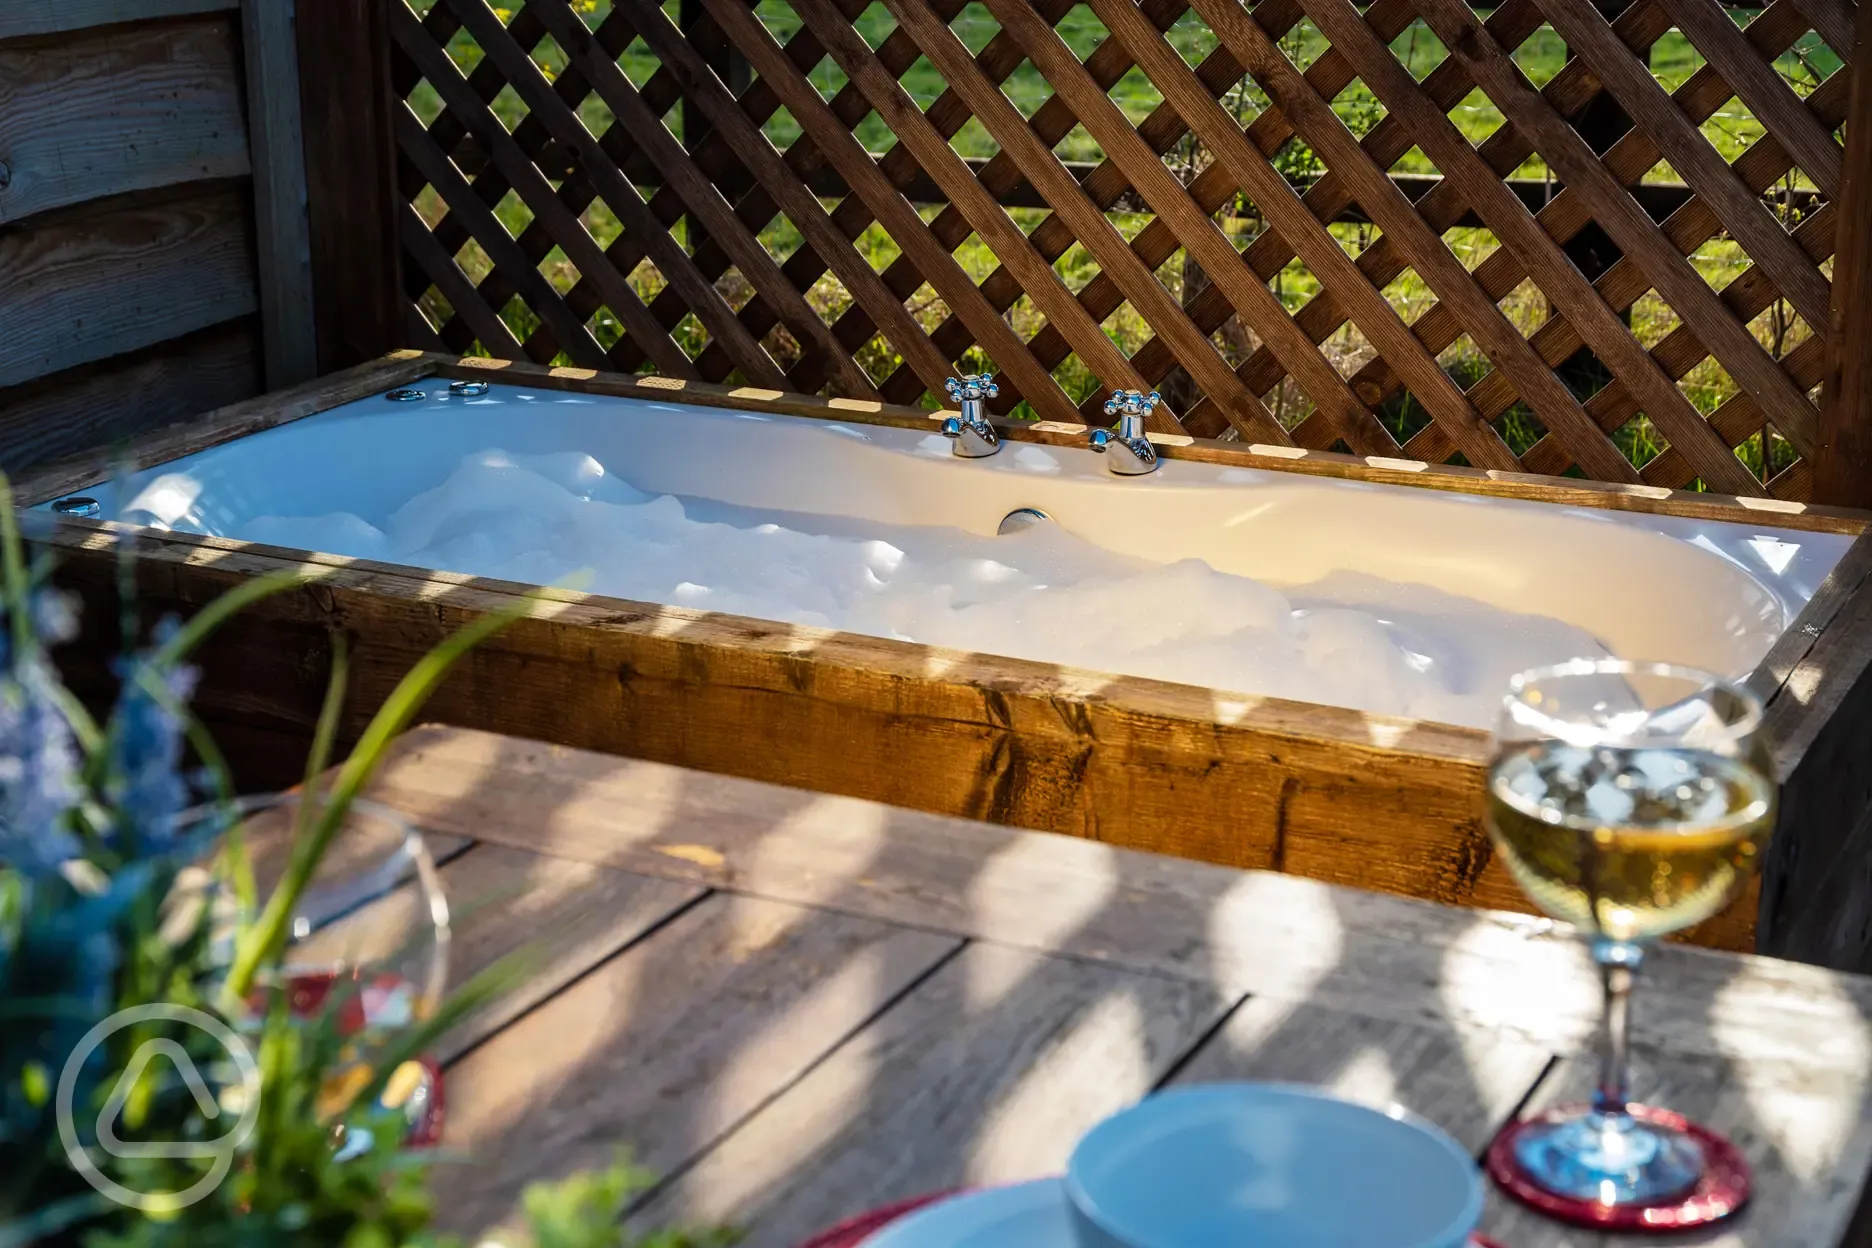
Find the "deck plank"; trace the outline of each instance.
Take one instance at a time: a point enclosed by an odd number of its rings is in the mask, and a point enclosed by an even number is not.
[[[627,1145],[642,1164],[664,1174],[680,1167],[820,1062],[824,1055],[960,945],[954,938],[768,901],[718,895],[695,906],[485,1042],[448,1070],[448,1144],[470,1160],[437,1170],[435,1190],[442,1229],[481,1230],[504,1222],[526,1183],[607,1164]]]
[[[1206,987],[1003,947],[977,944],[968,948],[727,1139],[641,1211],[646,1225],[732,1224],[748,1231],[743,1248],[787,1248],[831,1224],[880,1204],[953,1187],[1016,1181],[1058,1173],[1077,1139],[1096,1122],[1144,1095],[1222,1015],[1226,1003]]]
[[[653,879],[484,844],[443,868],[444,885],[455,917],[450,987],[457,987],[513,951],[525,949],[527,977],[453,1030],[443,1041],[436,1055],[445,1061],[453,1061],[676,913],[706,895],[701,887]]]
[[[701,887],[648,878],[487,844],[462,851],[440,870],[451,911],[450,991],[456,990],[509,955],[521,953],[523,977],[443,1037],[435,1055],[451,1062],[704,894]],[[388,958],[413,945],[424,913],[413,882],[297,946],[294,957],[305,962],[342,961],[352,965]]]
[[[810,905],[1210,984],[1226,995],[1264,994],[1399,1019],[1488,1028],[1569,1052],[1591,1044],[1600,1009],[1597,975],[1581,944],[1542,920],[1491,912],[1459,910],[1272,873],[1241,871],[1118,849],[1090,841],[1020,831],[463,730],[437,728],[408,734],[374,792],[439,831],[461,831],[554,855]],[[1872,980],[1776,960],[1667,945],[1657,951],[1637,1025],[1640,1038],[1689,1054],[1751,1057],[1865,1072],[1866,1051],[1856,1038],[1872,1011]]]
[[[1228,869],[460,730],[427,727],[404,739],[375,791],[436,833],[481,839],[451,870],[484,853],[544,854],[568,868],[714,890],[488,1039],[450,1068],[451,1143],[476,1159],[442,1178],[450,1226],[479,1229],[503,1221],[524,1184],[603,1162],[627,1143],[668,1180],[634,1216],[655,1223],[728,1221],[749,1228],[754,1245],[783,1245],[867,1206],[934,1188],[1056,1172],[1084,1127],[1166,1080],[1277,1079],[1327,1086],[1356,1099],[1412,1107],[1478,1153],[1519,1103],[1584,1093],[1599,1002],[1597,976],[1578,941],[1536,919],[1449,909],[1272,874]],[[1858,1243],[1872,1216],[1862,1197],[1872,1158],[1872,980],[1766,959],[1663,947],[1652,958],[1637,1019],[1641,1090],[1734,1136],[1758,1167],[1758,1207],[1743,1221],[1690,1242],[1760,1245]],[[1608,1243],[1533,1219],[1492,1198],[1486,1227],[1513,1248]]]
[[[1439,1125],[1473,1153],[1479,1153],[1546,1072],[1552,1055],[1541,1046],[1487,1032],[1377,1018],[1345,1011],[1263,997],[1248,1000],[1177,1075],[1176,1084],[1239,1080],[1293,1082],[1325,1087],[1341,1096],[1379,1108],[1400,1105]]]

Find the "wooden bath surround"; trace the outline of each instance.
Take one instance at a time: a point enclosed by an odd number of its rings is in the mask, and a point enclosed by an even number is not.
[[[1480,731],[717,614],[549,589],[526,617],[472,654],[424,712],[439,721],[1242,867],[1270,869],[1456,904],[1527,910],[1529,905],[1492,852],[1479,815],[1488,736]],[[1166,457],[1470,493],[1861,535],[1750,680],[1767,698],[1783,805],[1759,890],[1690,935],[1701,942],[1859,970],[1872,969],[1872,547],[1867,514],[1787,503],[1166,437]],[[342,731],[353,738],[412,661],[467,619],[528,589],[509,583],[211,538],[65,520],[40,540],[57,551],[61,580],[85,596],[86,635],[61,655],[75,689],[102,698],[116,641],[119,534],[131,532],[141,613],[191,612],[241,578],[299,566],[317,578],[242,614],[204,650],[197,706],[248,789],[297,782],[326,683],[334,631],[349,639],[352,677]],[[18,482],[21,504],[36,504],[116,476],[430,376],[467,377],[538,387],[927,429],[933,413],[872,403],[407,352],[170,427],[117,452],[67,461]],[[1081,426],[1003,424],[1014,440],[1083,445]]]

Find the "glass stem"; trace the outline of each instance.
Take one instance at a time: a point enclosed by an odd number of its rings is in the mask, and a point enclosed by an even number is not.
[[[1604,1003],[1601,1025],[1600,1073],[1593,1101],[1594,1111],[1612,1124],[1623,1125],[1628,1119],[1629,1081],[1630,997],[1645,954],[1643,948],[1635,943],[1601,938],[1592,944],[1592,954],[1601,971]]]

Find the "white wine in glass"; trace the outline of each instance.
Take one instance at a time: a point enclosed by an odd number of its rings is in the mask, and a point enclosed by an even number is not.
[[[1662,664],[1581,660],[1517,676],[1505,700],[1486,792],[1487,824],[1493,843],[1519,885],[1544,913],[1580,928],[1599,967],[1605,996],[1599,1078],[1591,1105],[1554,1109],[1509,1125],[1488,1152],[1489,1171],[1511,1194],[1555,1216],[1597,1227],[1663,1229],[1693,1226],[1731,1213],[1748,1198],[1747,1166],[1731,1143],[1667,1110],[1632,1103],[1627,1092],[1631,993],[1649,941],[1700,923],[1723,909],[1744,890],[1772,831],[1776,801],[1759,700],[1746,689],[1706,673]]]
[[[1693,926],[1723,909],[1745,886],[1772,825],[1773,793],[1765,778],[1747,762],[1702,750],[1591,748],[1550,741],[1507,749],[1492,765],[1487,799],[1489,828],[1510,872],[1544,913],[1616,941],[1641,941]]]

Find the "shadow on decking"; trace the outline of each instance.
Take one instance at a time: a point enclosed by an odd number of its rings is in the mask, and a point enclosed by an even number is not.
[[[452,1063],[452,1089],[468,1163],[439,1175],[443,1222],[475,1231],[506,1216],[523,1180],[601,1163],[630,1143],[666,1177],[633,1214],[641,1224],[735,1222],[755,1245],[785,1246],[862,1208],[935,1189],[1057,1172],[1080,1130],[1156,1087],[1179,1080],[1253,1077],[1302,1080],[1417,1109],[1477,1152],[1526,1099],[1575,1098],[1589,1085],[1591,1060],[1579,1057],[1597,1007],[1583,951],[1527,922],[1474,912],[1458,924],[1436,907],[1283,877],[1200,868],[1196,887],[1169,888],[1159,861],[1084,842],[1059,842],[1061,863],[1037,863],[1020,833],[972,824],[965,846],[930,844],[931,817],[895,810],[854,821],[853,803],[803,792],[777,794],[771,824],[751,841],[707,824],[711,776],[657,770],[664,785],[621,845],[574,836],[579,802],[600,796],[599,780],[547,803],[536,819],[552,851],[695,885],[556,996]],[[1762,1172],[1791,1175],[1786,1192],[1748,1215],[1776,1222],[1836,1202],[1833,1160],[1865,1126],[1868,1028],[1813,1039],[1832,1076],[1741,1052],[1762,1019],[1758,980],[1827,992],[1805,969],[1666,948],[1640,1002],[1638,1088],[1731,1134]],[[470,788],[422,815],[445,831],[480,825],[513,796]],[[813,837],[835,848],[803,863],[796,851]]]

